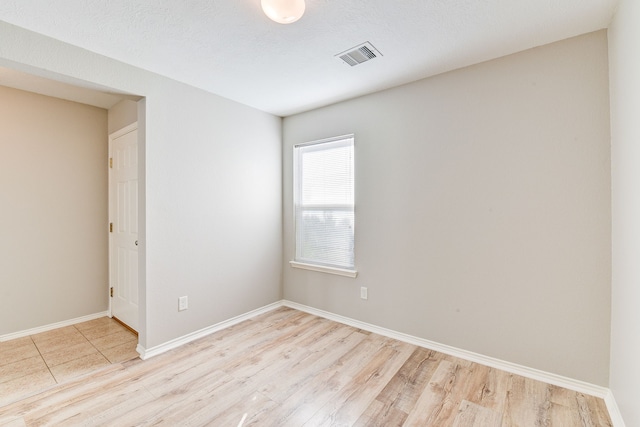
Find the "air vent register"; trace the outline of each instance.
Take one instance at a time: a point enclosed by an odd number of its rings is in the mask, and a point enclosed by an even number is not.
[[[343,61],[347,64],[352,67],[363,63],[382,55],[370,42],[366,42],[362,44],[335,55],[335,57]]]

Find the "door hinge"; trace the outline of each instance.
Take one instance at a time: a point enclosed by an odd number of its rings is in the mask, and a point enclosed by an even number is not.
[[[110,223],[109,226],[109,232],[113,232],[113,223]]]
[[[109,161],[109,167],[112,168],[113,168],[113,158],[110,158]]]
[[[113,297],[113,293],[114,289],[113,287],[110,287],[110,297]]]

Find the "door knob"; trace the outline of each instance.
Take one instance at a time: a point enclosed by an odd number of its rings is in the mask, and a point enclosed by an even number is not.
[[[138,246],[138,240],[136,240],[135,243],[136,246]]]

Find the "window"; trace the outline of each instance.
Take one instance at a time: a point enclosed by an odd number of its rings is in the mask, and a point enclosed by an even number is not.
[[[291,264],[293,266],[355,277],[354,250],[354,139],[353,134],[294,146],[294,196],[296,248],[295,259]]]

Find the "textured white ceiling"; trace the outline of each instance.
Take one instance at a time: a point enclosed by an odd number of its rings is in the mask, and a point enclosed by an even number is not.
[[[307,0],[306,14],[297,22],[288,26],[272,22],[262,13],[259,0],[0,0],[0,20],[34,31],[206,90],[280,116],[292,114],[566,38],[608,27],[617,0]],[[337,59],[334,55],[366,41],[371,42],[384,56],[351,68]]]

